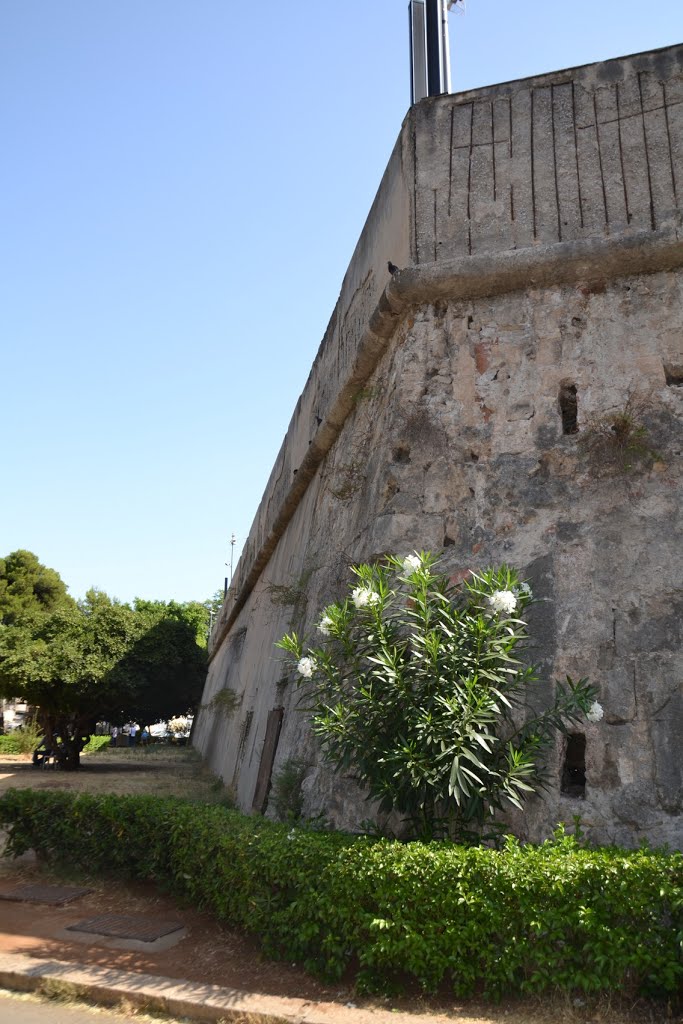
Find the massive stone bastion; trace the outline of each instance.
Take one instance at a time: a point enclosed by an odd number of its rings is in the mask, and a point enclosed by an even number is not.
[[[598,685],[606,716],[559,741],[552,757],[550,789],[509,822],[525,839],[542,840],[558,822],[580,817],[592,840],[635,845],[643,839],[683,847],[682,809],[683,661],[683,553],[681,452],[683,447],[683,46],[422,101],[408,113],[341,288],[340,296],[298,403],[211,639],[209,674],[192,741],[229,786],[243,809],[269,813],[270,780],[294,758],[304,766],[304,809],[352,830],[373,813],[355,783],[322,763],[292,679],[273,645],[290,627],[310,631],[323,606],[343,594],[350,563],[423,548],[443,553],[442,565],[455,577],[492,564],[511,563],[530,581],[537,599],[530,626],[547,693],[555,678],[587,676]],[[387,260],[402,268],[390,278]]]

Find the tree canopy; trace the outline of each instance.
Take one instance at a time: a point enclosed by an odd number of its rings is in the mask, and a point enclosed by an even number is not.
[[[9,625],[53,611],[60,607],[72,607],[76,604],[68,594],[66,586],[57,572],[41,564],[36,555],[29,551],[20,549],[0,559],[0,624]]]
[[[50,744],[58,737],[65,749],[69,767],[77,767],[83,739],[91,733],[97,720],[121,721],[133,718],[151,722],[193,709],[200,698],[206,671],[206,635],[209,611],[203,604],[136,600],[132,607],[92,589],[80,603],[70,599],[58,574],[44,568],[30,552],[17,552],[0,563],[5,569],[3,617],[0,629],[0,696],[19,697],[37,709],[38,723]]]

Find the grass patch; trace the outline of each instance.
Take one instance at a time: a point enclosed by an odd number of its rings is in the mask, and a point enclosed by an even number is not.
[[[111,745],[111,737],[108,735],[92,735],[84,747],[82,753],[87,754],[95,753],[102,750],[108,749]]]
[[[204,764],[199,754],[192,747],[180,747],[168,744],[158,744],[147,747],[123,748],[106,747],[82,757],[80,769],[75,772],[35,769],[29,757],[19,760],[8,761],[0,765],[0,793],[12,789],[62,790],[73,793],[133,795],[152,795],[190,800],[199,803],[232,805],[234,796]]]

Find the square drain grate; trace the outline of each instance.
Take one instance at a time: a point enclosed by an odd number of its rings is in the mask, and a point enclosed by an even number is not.
[[[92,889],[67,886],[57,886],[33,884],[18,886],[11,890],[0,892],[0,899],[4,900],[43,903],[55,905],[61,905],[66,904],[92,892]]]
[[[98,916],[68,926],[67,930],[88,933],[113,938],[146,942],[153,942],[174,932],[181,930],[184,926],[181,921],[166,920],[156,921],[144,920],[138,917],[111,913]]]

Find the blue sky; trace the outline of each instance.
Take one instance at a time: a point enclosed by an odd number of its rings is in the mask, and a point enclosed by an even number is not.
[[[0,496],[0,555],[26,547],[59,572],[77,598],[93,585],[119,598],[205,599],[222,584],[233,530],[238,554],[339,291],[339,286],[409,103],[407,0],[349,0],[344,4],[264,4],[220,0],[1,0],[0,19],[0,421],[3,472]],[[680,42],[683,37],[681,0],[646,5],[632,0],[577,0],[565,6],[534,0],[467,0],[466,14],[450,14],[454,91]]]

